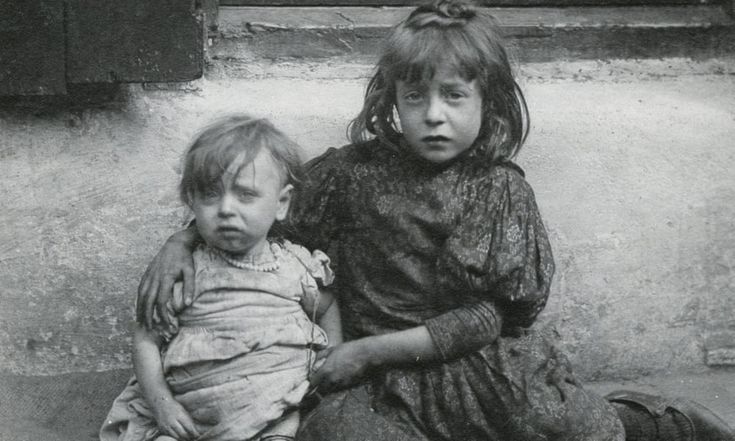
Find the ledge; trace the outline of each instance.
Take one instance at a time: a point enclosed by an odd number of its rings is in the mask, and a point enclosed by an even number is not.
[[[703,59],[735,54],[735,21],[720,5],[699,5],[695,6],[670,6],[526,8],[487,8],[499,21],[510,46],[518,49],[520,61],[580,60],[587,59],[687,57]],[[210,32],[209,58],[217,60],[259,59],[315,59],[346,56],[361,60],[373,59],[379,47],[379,42],[388,29],[407,15],[412,8],[397,7],[219,7],[217,28]]]

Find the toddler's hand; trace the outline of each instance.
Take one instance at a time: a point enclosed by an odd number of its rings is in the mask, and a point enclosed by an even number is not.
[[[165,399],[167,400],[157,402],[154,408],[154,412],[159,429],[162,433],[173,437],[180,441],[197,439],[199,435],[194,422],[190,415],[182,405],[173,399]]]

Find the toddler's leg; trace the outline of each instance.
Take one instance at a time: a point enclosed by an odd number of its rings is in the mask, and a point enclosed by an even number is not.
[[[298,428],[300,420],[298,408],[294,410],[288,411],[279,419],[269,425],[261,434],[260,441],[274,441],[293,440]]]
[[[174,438],[166,435],[162,435],[155,438],[155,441],[179,441]]]

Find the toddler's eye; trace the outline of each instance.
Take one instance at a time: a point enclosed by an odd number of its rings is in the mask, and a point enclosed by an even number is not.
[[[252,200],[255,196],[254,192],[248,190],[244,191],[238,192],[238,199],[242,201],[248,201]]]
[[[222,193],[216,188],[205,188],[200,191],[197,196],[201,203],[208,204],[216,203],[219,199]]]
[[[206,184],[199,188],[198,193],[199,197],[208,199],[217,198],[221,195],[221,190],[220,186],[215,183]]]

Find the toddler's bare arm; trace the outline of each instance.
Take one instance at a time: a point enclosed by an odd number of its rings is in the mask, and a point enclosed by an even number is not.
[[[332,292],[326,289],[322,289],[322,297],[327,299],[327,304],[326,308],[320,316],[317,312],[317,323],[327,334],[329,341],[329,346],[335,346],[342,343],[343,341],[341,321],[338,302]]]
[[[165,434],[173,436],[179,439],[197,439],[198,433],[195,425],[189,414],[175,399],[165,380],[160,352],[162,339],[157,332],[146,329],[144,325],[137,323],[135,325],[133,358],[135,374],[146,401],[153,411],[160,430]]]
[[[311,297],[304,297],[301,302],[302,306],[310,319],[314,320],[327,334],[330,346],[336,345],[342,342],[342,331],[338,305],[335,297],[332,291],[327,287],[321,287],[319,296]]]

